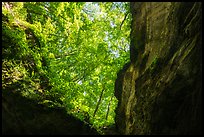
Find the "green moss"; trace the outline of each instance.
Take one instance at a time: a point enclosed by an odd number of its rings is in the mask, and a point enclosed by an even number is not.
[[[142,56],[141,60],[142,60],[140,64],[140,69],[141,67],[140,72],[144,70],[146,68],[147,60],[148,62],[149,53],[144,53],[146,54],[142,54]]]
[[[158,63],[158,57],[155,57],[150,66],[150,72],[152,73],[153,72],[155,68]]]
[[[149,70],[150,68],[150,74],[152,77],[156,76],[156,73],[157,75],[160,70],[161,70],[162,60],[161,58],[155,57],[151,64]]]

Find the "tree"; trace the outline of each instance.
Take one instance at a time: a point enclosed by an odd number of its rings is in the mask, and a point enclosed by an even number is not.
[[[93,118],[95,116],[101,102],[104,90],[104,87],[101,92],[100,96],[95,109],[93,114]]]
[[[111,98],[108,104],[107,111],[105,119],[108,120],[109,110],[110,112],[110,107],[113,96],[111,96]]]
[[[3,2],[2,7],[2,15],[9,19],[7,22],[2,20],[2,24],[3,34],[13,40],[16,45],[15,49],[19,51],[13,59],[18,62],[22,62],[23,65],[18,66],[26,69],[19,73],[25,73],[22,79],[32,82],[35,90],[40,92],[33,92],[33,89],[28,88],[29,92],[23,90],[26,96],[34,97],[36,94],[46,100],[56,100],[53,102],[61,102],[67,109],[68,113],[71,113],[81,119],[85,118],[84,113],[76,111],[78,108],[90,116],[90,121],[97,126],[101,126],[105,123],[114,123],[114,109],[117,101],[115,97],[111,97],[111,101],[116,103],[109,103],[108,97],[112,96],[114,89],[114,82],[116,78],[117,71],[129,60],[129,47],[130,17],[128,3],[116,2],[92,2],[88,3],[82,2],[11,2]],[[3,47],[3,53],[15,53],[12,50],[13,47]],[[6,63],[10,61],[7,56]],[[104,113],[108,107],[107,115]],[[40,84],[37,89],[37,83]],[[109,114],[109,120],[107,118]],[[29,85],[28,83],[25,87]]]

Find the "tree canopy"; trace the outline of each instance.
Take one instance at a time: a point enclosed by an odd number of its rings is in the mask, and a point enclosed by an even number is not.
[[[61,106],[66,107],[68,113],[72,114],[80,119],[92,124],[97,128],[109,125],[114,123],[114,118],[115,114],[114,110],[117,104],[117,100],[114,96],[114,83],[118,72],[125,63],[129,61],[129,57],[130,25],[131,17],[129,9],[129,3],[125,2],[2,2],[2,84],[3,90],[7,90],[9,87],[16,86],[15,90],[23,94],[21,95],[38,100],[41,103],[47,103],[50,107],[57,106]]]

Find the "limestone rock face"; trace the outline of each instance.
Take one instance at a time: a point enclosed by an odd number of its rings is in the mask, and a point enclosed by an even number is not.
[[[87,124],[72,116],[67,114],[65,109],[60,107],[58,109],[57,107],[51,108],[41,104],[39,104],[33,100],[27,98],[22,96],[21,94],[9,92],[10,91],[7,91],[2,93],[2,134],[11,135],[85,135],[97,135],[99,134],[96,130],[92,128]]]
[[[115,95],[118,99],[118,105],[116,111],[116,125],[120,134],[181,134],[201,134],[202,130],[202,99],[201,95],[202,87],[202,4],[195,2],[181,3],[183,2],[138,2],[130,4],[132,17],[130,55],[131,61],[125,65],[123,69],[119,73],[115,85]]]

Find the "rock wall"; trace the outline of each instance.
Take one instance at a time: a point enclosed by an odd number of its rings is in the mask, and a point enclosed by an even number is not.
[[[92,128],[87,124],[72,116],[67,114],[65,109],[60,107],[56,107],[52,108],[48,107],[47,106],[42,104],[38,104],[37,101],[29,99],[25,97],[24,97],[19,93],[18,92],[14,93],[10,91],[5,91],[2,95],[2,134],[9,135],[98,135],[99,133],[93,128]]]
[[[131,12],[132,14],[130,54],[131,61],[125,65],[123,69],[119,73],[115,85],[115,95],[118,99],[118,105],[116,111],[116,126],[120,134],[133,134],[137,135],[146,134],[201,134],[202,132],[202,80],[202,4],[197,2],[188,2],[184,3],[180,2],[138,2],[130,4]]]

